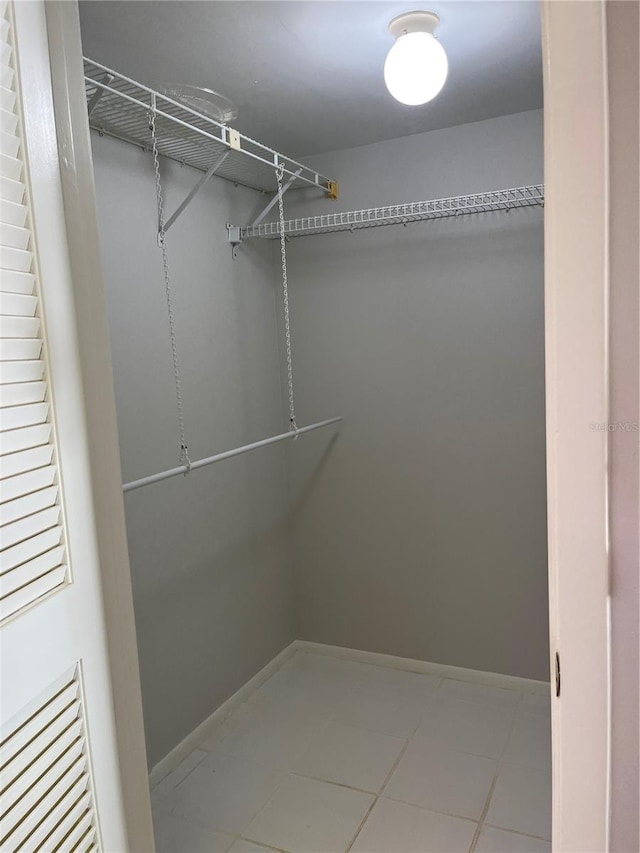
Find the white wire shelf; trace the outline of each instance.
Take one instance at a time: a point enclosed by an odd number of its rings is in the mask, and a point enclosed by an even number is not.
[[[166,96],[85,57],[84,63],[85,84],[90,127],[99,132],[134,144],[143,148],[150,148],[149,110],[155,103],[159,153],[167,158],[189,165],[206,173],[216,164],[215,174],[232,182],[261,191],[275,192],[276,188],[275,168],[283,164],[285,176],[293,177],[292,188],[313,186],[331,193],[331,180],[300,163]],[[218,163],[225,153],[224,162]]]
[[[504,211],[544,205],[544,185],[530,185],[481,193],[374,208],[293,219],[284,222],[285,235],[291,237],[355,230],[466,215]],[[239,229],[240,240],[257,237],[262,238],[275,238],[280,236],[280,226],[278,220],[257,224]]]

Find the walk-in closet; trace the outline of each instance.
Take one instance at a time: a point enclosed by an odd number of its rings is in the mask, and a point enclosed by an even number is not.
[[[111,347],[155,839],[161,853],[467,853],[540,853],[551,850],[551,772],[546,510],[543,263],[544,197],[541,25],[538,2],[428,2],[418,9],[398,2],[150,2],[80,2],[85,81]]]

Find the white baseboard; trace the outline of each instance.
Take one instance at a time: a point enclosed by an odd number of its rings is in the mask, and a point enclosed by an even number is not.
[[[297,652],[319,654],[416,673],[433,675],[536,694],[549,695],[550,683],[501,674],[444,665],[379,653],[359,650],[296,639],[230,697],[150,770],[149,776],[150,788],[154,787],[175,768],[195,749],[241,704]]]
[[[297,640],[293,642],[283,650],[221,705],[152,768],[149,774],[149,783],[151,788],[155,787],[159,782],[173,770],[195,749],[211,734],[213,730],[234,711],[237,706],[241,704],[292,657],[297,649]]]
[[[359,650],[302,640],[298,640],[293,643],[297,651],[325,655],[422,674],[434,675],[530,693],[549,695],[550,683],[537,680],[434,663],[384,654]]]

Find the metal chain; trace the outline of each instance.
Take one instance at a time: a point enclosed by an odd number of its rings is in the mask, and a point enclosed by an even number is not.
[[[180,463],[186,467],[185,475],[191,470],[191,463],[186,442],[181,387],[180,372],[177,349],[172,293],[167,254],[164,211],[164,204],[161,180],[156,128],[155,104],[149,112],[149,127],[151,132],[158,214],[158,239],[162,254],[166,300],[169,326],[178,421],[180,454]]]
[[[286,240],[284,224],[283,185],[284,165],[280,164],[276,169],[279,217],[283,296],[287,368],[289,409],[290,429],[297,434],[298,430],[295,411],[292,362],[292,355],[289,310],[287,265],[286,250]]]

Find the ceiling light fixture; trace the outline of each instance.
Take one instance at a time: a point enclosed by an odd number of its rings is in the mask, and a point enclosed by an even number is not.
[[[413,106],[425,104],[437,96],[445,83],[448,71],[448,63],[445,51],[433,34],[439,23],[439,17],[433,12],[415,11],[396,16],[389,24],[389,30],[396,39],[387,56],[384,67],[384,77],[387,88],[394,98],[404,104]]]

